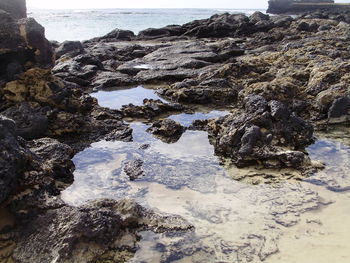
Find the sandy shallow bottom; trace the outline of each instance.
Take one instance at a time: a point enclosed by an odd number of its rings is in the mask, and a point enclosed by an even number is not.
[[[164,143],[146,132],[148,125],[141,123],[132,123],[133,133],[133,142],[98,142],[75,156],[74,161],[76,165],[75,182],[62,193],[62,199],[73,205],[79,205],[90,199],[103,198],[134,198],[139,202],[159,212],[181,215],[195,226],[195,230],[183,233],[176,232],[172,233],[156,234],[147,231],[143,232],[138,251],[130,262],[282,262],[330,262],[345,263],[350,262],[350,244],[348,240],[350,234],[350,128],[336,128],[325,133],[318,133],[316,143],[308,148],[311,159],[325,163],[325,169],[307,178],[303,177],[300,172],[286,169],[277,171],[262,170],[258,168],[240,169],[231,166],[214,155],[214,148],[209,142],[207,133],[202,131],[188,131],[176,142],[172,144]],[[143,160],[144,176],[131,182],[124,170],[125,163],[137,159]],[[181,115],[181,119],[185,124],[192,116]]]
[[[297,262],[324,263],[334,262],[345,263],[349,262],[350,258],[350,246],[349,242],[350,232],[350,193],[338,195],[331,195],[328,197],[336,200],[335,203],[319,211],[312,213],[307,213],[301,217],[301,222],[295,226],[287,229],[279,241],[279,253],[272,256],[265,262],[280,262],[293,263]]]

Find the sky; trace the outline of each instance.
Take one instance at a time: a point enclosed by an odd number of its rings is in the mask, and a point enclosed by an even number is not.
[[[61,0],[57,1],[51,0],[27,0],[27,6],[30,8],[59,9],[77,9],[108,8],[222,8],[233,9],[248,8],[254,9],[267,8],[267,4],[268,0],[197,0],[126,0],[128,1],[122,0]]]

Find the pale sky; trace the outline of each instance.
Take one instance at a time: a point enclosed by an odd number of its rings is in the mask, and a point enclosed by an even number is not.
[[[245,8],[249,9],[262,8],[267,8],[267,4],[268,0],[61,0],[57,1],[51,0],[27,0],[27,7],[55,9],[59,8],[64,9],[77,9],[108,8],[221,8],[236,9]]]

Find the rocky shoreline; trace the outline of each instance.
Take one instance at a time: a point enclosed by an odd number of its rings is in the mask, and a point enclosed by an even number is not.
[[[194,227],[180,216],[159,214],[130,200],[98,200],[76,207],[64,203],[59,196],[60,192],[74,182],[72,157],[95,141],[132,141],[132,128],[123,119],[135,120],[142,119],[152,124],[148,131],[166,143],[177,142],[186,129],[206,130],[217,155],[240,168],[254,166],[271,169],[291,169],[301,172],[303,179],[324,166],[309,157],[306,148],[314,142],[314,129],[325,129],[334,124],[348,125],[350,121],[350,92],[349,88],[350,66],[350,15],[346,13],[314,12],[294,18],[287,16],[269,16],[258,12],[249,17],[244,15],[224,14],[178,26],[144,30],[136,36],[133,32],[117,29],[104,36],[82,42],[51,43],[45,39],[44,28],[33,19],[6,8],[7,12],[0,10],[0,96],[0,193],[1,213],[9,215],[9,222],[0,223],[0,262],[125,262],[134,256],[141,231],[148,230],[159,232],[192,232]],[[158,95],[171,101],[145,100],[142,106],[128,104],[117,110],[101,107],[89,93],[110,88],[120,88],[147,84],[156,86]],[[191,111],[194,106],[230,107],[231,111],[226,117],[194,122],[188,129],[165,117],[170,113]],[[132,181],[142,174],[142,160],[136,160],[124,168]],[[26,10],[24,1],[18,10]],[[259,257],[263,259],[276,250]]]

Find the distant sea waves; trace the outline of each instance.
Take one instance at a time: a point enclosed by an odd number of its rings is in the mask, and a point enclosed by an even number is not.
[[[104,35],[116,28],[125,29],[133,31],[137,34],[138,32],[147,28],[159,28],[167,25],[182,24],[198,19],[203,19],[208,18],[214,14],[227,12],[234,13],[243,13],[250,15],[256,11],[260,11],[264,12],[266,10],[254,9],[199,9],[109,9],[87,10],[51,10],[29,9],[29,16],[33,17],[41,24],[45,27],[47,39],[54,40],[61,42],[65,40],[85,40]]]

